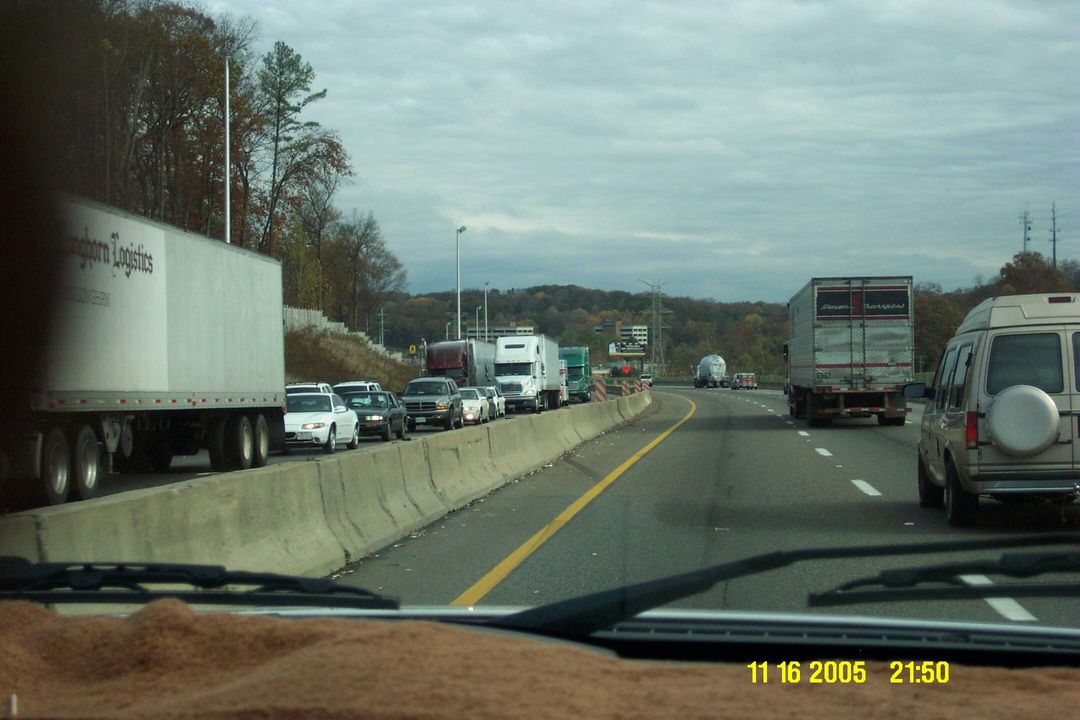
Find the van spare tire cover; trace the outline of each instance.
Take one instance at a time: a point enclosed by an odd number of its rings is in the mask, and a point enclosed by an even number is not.
[[[1040,453],[1057,440],[1059,425],[1059,412],[1052,399],[1041,389],[1027,385],[1015,385],[1002,391],[995,396],[987,412],[987,425],[991,442],[1004,453],[1019,457],[1031,456]]]

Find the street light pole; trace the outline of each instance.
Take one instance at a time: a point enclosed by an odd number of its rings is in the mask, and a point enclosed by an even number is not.
[[[449,340],[449,330],[450,326],[452,323],[452,321],[448,321],[446,324],[446,339]]]
[[[461,290],[460,271],[460,234],[466,231],[466,226],[460,226],[456,232],[456,339],[461,340],[461,299],[460,294]]]
[[[230,124],[230,70],[231,56],[227,55],[225,59],[225,95],[224,99],[225,131],[225,171],[224,176],[225,180],[224,195],[225,212],[224,227],[225,240],[227,244],[231,244],[231,196]]]
[[[486,343],[490,341],[488,329],[488,289],[491,281],[485,281],[484,300],[484,337]]]
[[[225,55],[225,63],[224,134],[225,154],[224,195],[225,214],[224,219],[224,234],[226,243],[231,244],[231,154],[230,131],[231,122],[230,107],[230,64],[235,61],[239,61],[243,56],[242,50]]]
[[[475,312],[475,323],[474,323],[476,339],[479,339],[480,336],[479,331],[479,311],[481,310],[481,306],[477,306]]]

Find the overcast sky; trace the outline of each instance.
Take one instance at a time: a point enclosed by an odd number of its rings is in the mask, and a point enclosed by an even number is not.
[[[668,294],[720,299],[786,301],[811,275],[906,274],[952,289],[991,275],[1021,247],[1020,209],[1030,208],[1032,248],[1050,255],[1050,204],[1057,200],[1061,258],[1080,256],[1080,1],[842,2],[749,1],[464,3],[385,1],[208,0],[208,10],[255,17],[259,25],[259,53],[281,39],[310,62],[329,97],[309,107],[309,117],[341,133],[357,178],[339,194],[339,209],[375,212],[392,249],[407,267],[411,293],[454,289],[454,229],[462,224],[462,287],[520,287],[549,283],[641,291],[640,279],[665,281]]]

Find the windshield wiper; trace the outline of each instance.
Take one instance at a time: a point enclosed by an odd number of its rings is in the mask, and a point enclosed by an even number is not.
[[[857,547],[848,546],[816,548],[768,553],[649,581],[624,586],[535,607],[490,621],[493,626],[561,637],[583,638],[646,611],[708,590],[720,582],[754,575],[809,560],[842,559],[981,550],[1015,547],[1061,545],[1080,545],[1080,533],[1055,533],[999,539],[893,544]]]
[[[1080,571],[1080,552],[1063,552],[1059,553],[1005,553],[997,560],[972,561],[887,570],[875,576],[854,580],[822,593],[810,593],[807,603],[812,607],[820,607],[898,601],[979,598],[1011,596],[1028,597],[1075,597],[1080,595],[1080,583],[1036,583],[972,584],[964,580],[965,575],[999,575],[1018,578],[1028,578],[1049,573]],[[936,587],[919,587],[925,583],[938,583]],[[859,590],[873,586],[880,586],[873,589]]]
[[[0,556],[0,600],[25,600],[44,603],[122,603],[141,604],[163,598],[175,598],[191,604],[326,607],[361,609],[399,609],[399,601],[363,589],[341,585],[327,579],[242,571],[230,571],[221,566],[169,563],[32,563],[21,557]],[[188,585],[193,589],[151,589],[148,584]],[[227,586],[253,586],[250,590],[233,590]]]

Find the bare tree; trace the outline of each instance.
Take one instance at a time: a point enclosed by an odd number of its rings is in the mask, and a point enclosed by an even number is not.
[[[388,248],[377,221],[370,211],[366,216],[353,211],[349,219],[338,224],[334,238],[334,254],[340,261],[341,269],[334,273],[339,299],[347,298],[349,324],[355,329],[369,326],[372,315],[388,293],[403,291],[406,281],[406,274],[400,262]]]
[[[263,59],[263,65],[258,74],[258,84],[262,99],[268,137],[270,174],[266,197],[266,214],[258,248],[266,254],[273,254],[273,242],[278,208],[287,187],[308,157],[313,147],[319,142],[318,123],[300,120],[300,114],[307,105],[326,96],[326,90],[310,93],[315,74],[311,66],[307,63],[285,43],[279,41]]]
[[[297,216],[305,231],[309,245],[313,250],[320,269],[320,280],[318,302],[319,309],[323,309],[323,286],[321,272],[323,261],[323,241],[328,229],[341,220],[341,213],[332,204],[338,188],[353,173],[349,167],[338,162],[318,162],[309,179],[303,186],[297,199]],[[347,154],[343,157],[347,162]]]

